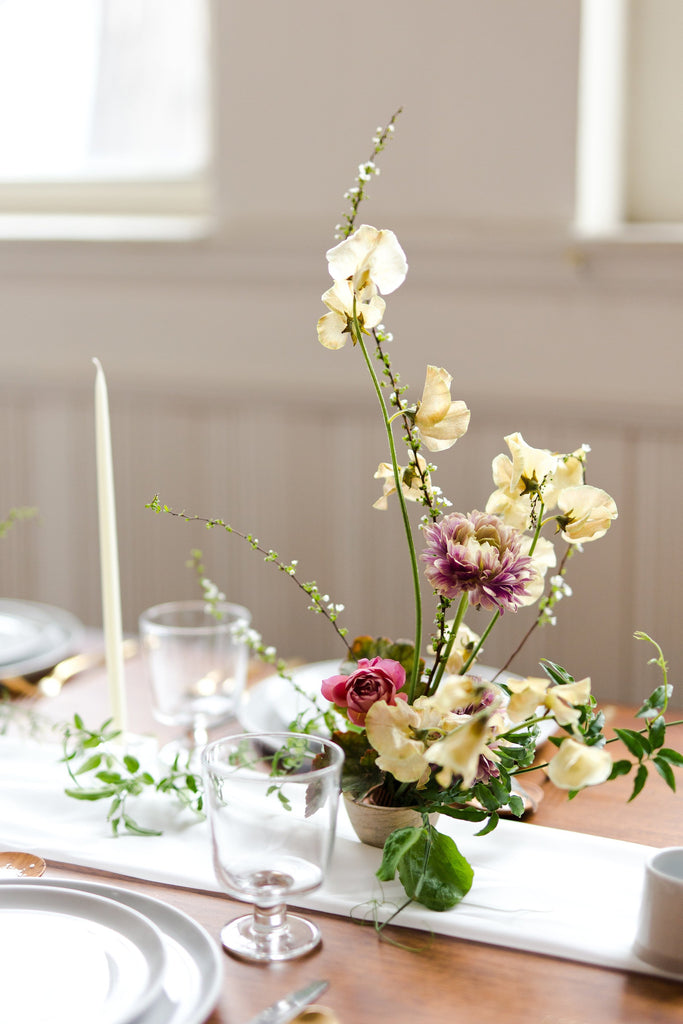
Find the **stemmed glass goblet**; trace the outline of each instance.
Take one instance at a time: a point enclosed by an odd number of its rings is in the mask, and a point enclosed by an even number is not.
[[[166,745],[161,752],[162,759],[172,762],[180,752],[190,757],[208,741],[208,729],[227,720],[235,715],[246,680],[248,655],[245,633],[251,619],[250,612],[242,606],[219,601],[213,609],[200,600],[160,604],[144,611],[139,620],[140,635],[147,662],[154,703],[154,716],[163,724],[184,727],[184,737]]]
[[[343,753],[337,745],[320,737],[291,733],[244,734],[221,739],[207,745],[202,752],[205,802],[211,829],[216,876],[231,897],[253,904],[253,913],[228,922],[220,932],[224,949],[240,958],[257,961],[279,961],[298,957],[315,948],[321,940],[319,929],[309,920],[287,912],[286,901],[292,896],[311,891],[322,885],[333,847]]]

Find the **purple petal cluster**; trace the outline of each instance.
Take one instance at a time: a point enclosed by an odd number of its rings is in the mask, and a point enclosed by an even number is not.
[[[489,609],[516,610],[526,593],[527,584],[535,577],[531,558],[521,553],[522,535],[495,515],[474,511],[467,515],[452,512],[437,522],[425,527],[424,532],[427,543],[421,559],[425,564],[425,575],[436,592],[449,599],[457,599],[464,593],[469,593],[469,604]]]

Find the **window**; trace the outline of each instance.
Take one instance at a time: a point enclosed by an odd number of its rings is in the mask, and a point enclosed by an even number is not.
[[[579,90],[576,225],[581,233],[597,235],[647,228],[675,225],[674,237],[679,236],[683,217],[683,109],[679,100],[683,89],[683,4],[678,0],[583,0]]]
[[[205,202],[210,133],[208,13],[204,0],[0,0],[0,209],[5,212],[75,212],[181,213],[200,212]]]

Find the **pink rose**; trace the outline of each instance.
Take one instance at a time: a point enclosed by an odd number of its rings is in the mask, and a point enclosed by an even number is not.
[[[322,695],[339,707],[346,708],[349,718],[355,725],[363,726],[368,709],[376,702],[382,700],[392,705],[396,703],[396,698],[407,700],[406,694],[396,694],[405,685],[406,671],[400,663],[393,660],[377,658],[370,660],[363,658],[359,660],[357,669],[349,676],[337,675],[324,680],[322,684]]]

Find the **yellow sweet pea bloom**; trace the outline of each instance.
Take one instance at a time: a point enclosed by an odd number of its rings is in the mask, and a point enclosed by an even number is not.
[[[375,327],[380,323],[385,310],[385,303],[372,286],[364,288],[361,293],[356,294],[350,281],[337,281],[321,298],[330,311],[319,319],[317,326],[318,337],[321,344],[328,349],[336,350],[344,346],[348,338],[352,336],[349,324],[354,314],[354,296],[355,298],[355,314],[362,330]]]
[[[606,781],[612,771],[612,758],[606,749],[588,746],[572,738],[567,738],[562,743],[557,753],[545,770],[551,782],[558,788],[572,790],[594,785],[598,785]]]
[[[582,485],[577,487],[567,488],[560,493],[557,504],[560,511],[564,514],[561,522],[563,538],[569,543],[574,544],[585,543],[602,537],[608,530],[612,521],[619,517],[615,501],[605,491],[590,485]]]
[[[449,787],[454,776],[461,776],[462,786],[466,790],[472,786],[478,773],[480,755],[485,754],[491,761],[499,758],[488,744],[493,735],[488,715],[476,715],[455,728],[444,737],[429,747],[428,758],[432,763],[442,766],[442,770],[435,777],[442,787]]]
[[[399,474],[401,478],[402,493],[407,500],[418,501],[422,495],[420,477],[413,464],[406,467],[399,467]],[[386,463],[381,463],[374,475],[374,479],[383,480],[383,495],[373,504],[373,508],[380,510],[387,510],[388,506],[387,498],[396,491],[396,487],[393,469],[391,465]],[[426,470],[427,463],[422,456],[417,455],[417,466],[425,475],[427,488],[431,490],[431,482],[430,477]]]
[[[450,388],[453,378],[445,369],[428,365],[423,393],[415,417],[415,423],[422,441],[430,451],[441,451],[449,448],[467,432],[470,419],[470,412],[464,401],[451,401]]]
[[[511,679],[507,680],[506,685],[510,691],[510,698],[506,709],[509,719],[516,724],[521,722],[534,715],[538,707],[543,704],[550,682],[548,678],[529,677],[522,680]]]
[[[480,636],[463,623],[462,623],[458,629],[454,643],[446,665],[446,672],[450,675],[458,675],[472,650],[480,640]],[[449,633],[453,624],[452,620],[446,623]]]
[[[381,770],[389,772],[400,782],[423,783],[427,781],[430,772],[429,765],[424,756],[425,744],[414,737],[414,730],[421,728],[421,716],[415,708],[402,700],[398,700],[392,706],[385,701],[377,701],[370,707],[365,720],[365,727],[370,744],[378,751],[377,765]]]
[[[356,293],[369,281],[383,294],[389,294],[398,288],[403,282],[407,274],[408,266],[405,255],[394,232],[363,224],[354,233],[327,252],[328,270],[335,281],[350,280]]]
[[[547,689],[544,700],[545,705],[551,712],[556,721],[563,726],[571,726],[579,720],[580,713],[576,706],[588,704],[591,691],[591,679],[587,677],[582,680],[564,685],[554,685]]]
[[[557,562],[554,546],[550,540],[539,536],[533,554],[531,554],[532,566],[535,576],[526,586],[526,595],[520,599],[520,606],[528,606],[536,602],[544,592],[547,569],[555,566]],[[528,555],[533,538],[530,534],[522,538],[521,552]]]

